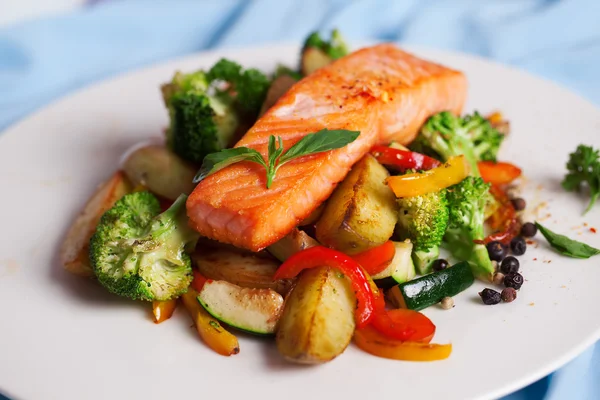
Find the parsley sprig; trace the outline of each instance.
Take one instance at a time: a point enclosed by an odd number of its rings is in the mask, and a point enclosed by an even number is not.
[[[583,145],[579,145],[575,152],[571,153],[569,160],[566,166],[568,171],[562,183],[563,188],[568,191],[580,190],[582,186],[587,185],[590,193],[590,202],[584,214],[591,210],[594,204],[600,197],[600,150],[597,150],[590,146]]]

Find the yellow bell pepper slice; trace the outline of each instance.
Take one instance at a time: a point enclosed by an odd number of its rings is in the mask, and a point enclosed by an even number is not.
[[[171,300],[163,301],[155,301],[152,303],[154,322],[158,324],[168,319],[172,316],[177,304],[176,298]]]
[[[470,173],[470,167],[464,156],[451,157],[445,164],[427,171],[397,176],[391,176],[385,181],[397,197],[412,197],[438,191],[458,183],[465,179]]]
[[[212,349],[219,354],[226,356],[238,354],[240,350],[237,338],[232,334],[223,328],[218,321],[213,318],[200,304],[197,300],[198,293],[193,288],[189,288],[187,293],[183,294],[180,298],[191,317],[202,340]]]
[[[452,351],[452,344],[431,344],[416,342],[404,342],[387,338],[370,325],[366,327],[355,331],[354,340],[357,346],[364,351],[379,357],[397,360],[410,361],[433,361],[442,360],[448,358]]]

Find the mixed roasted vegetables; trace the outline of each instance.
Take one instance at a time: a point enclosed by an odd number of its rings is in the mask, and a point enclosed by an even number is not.
[[[129,153],[120,170],[97,191],[71,229],[62,249],[63,262],[69,271],[94,278],[110,292],[134,300],[150,301],[156,324],[169,319],[180,302],[187,309],[203,341],[218,354],[229,356],[241,351],[233,329],[275,337],[279,352],[287,359],[302,363],[323,363],[341,354],[353,339],[359,348],[379,357],[415,361],[429,361],[447,358],[452,350],[451,344],[430,344],[437,328],[420,310],[439,304],[445,309],[453,308],[452,297],[469,288],[475,279],[506,286],[502,293],[487,288],[479,294],[486,305],[513,301],[523,282],[515,256],[525,253],[525,237],[534,236],[538,230],[572,256],[583,256],[597,249],[573,246],[570,240],[531,223],[521,224],[517,213],[524,208],[522,199],[510,199],[504,188],[522,174],[519,167],[495,160],[508,126],[498,113],[486,118],[477,113],[461,117],[445,112],[430,117],[409,149],[395,143],[375,147],[355,165],[326,202],[290,234],[258,254],[202,238],[188,226],[184,204],[195,183],[222,167],[242,160],[258,162],[267,170],[267,186],[276,178],[277,166],[299,157],[342,147],[356,139],[358,132],[324,130],[308,136],[284,152],[280,138],[270,137],[268,161],[251,149],[229,147],[296,81],[349,52],[338,31],[334,31],[329,41],[313,33],[303,45],[299,69],[280,67],[271,78],[256,69],[244,69],[233,61],[222,59],[209,70],[178,74],[161,89],[171,119],[164,146],[148,145]],[[572,155],[565,187],[572,190],[586,180],[592,190],[592,204],[597,198],[598,153],[584,147]],[[453,265],[439,256],[445,248],[457,262]]]

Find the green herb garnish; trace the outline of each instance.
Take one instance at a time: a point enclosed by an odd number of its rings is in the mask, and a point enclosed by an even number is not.
[[[360,132],[356,131],[324,129],[315,133],[308,134],[286,151],[284,151],[282,138],[270,135],[268,149],[268,159],[266,163],[259,151],[245,147],[226,149],[207,155],[204,159],[200,169],[194,178],[194,183],[198,183],[208,176],[232,164],[243,161],[254,162],[263,166],[266,170],[267,188],[270,188],[278,170],[281,166],[288,162],[301,157],[341,148],[352,142],[359,136]]]
[[[568,191],[580,190],[583,183],[588,185],[591,197],[590,202],[584,214],[588,212],[593,206],[596,201],[600,198],[600,151],[590,146],[583,145],[579,145],[575,152],[571,153],[568,163],[566,165],[568,172],[562,183],[563,188]]]
[[[569,238],[563,235],[555,233],[544,227],[537,222],[535,222],[536,226],[547,240],[551,246],[562,254],[569,257],[586,259],[592,256],[600,254],[600,249],[595,248],[581,242]]]

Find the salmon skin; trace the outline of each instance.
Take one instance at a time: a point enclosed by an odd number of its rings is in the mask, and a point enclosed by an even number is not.
[[[343,148],[300,158],[284,165],[279,170],[270,189],[266,188],[265,168],[255,163],[242,162],[228,166],[200,182],[187,201],[187,211],[191,226],[203,236],[257,252],[274,243],[286,235],[323,202],[327,199],[355,162],[361,159],[373,145],[395,141],[406,144],[414,139],[419,129],[429,116],[442,111],[461,112],[466,97],[467,83],[463,73],[418,58],[403,51],[390,44],[381,44],[359,50],[319,70],[297,83],[270,109],[264,114],[236,145],[257,149],[266,160],[269,135],[280,136],[286,150],[307,134],[324,129],[344,129],[362,132],[356,140]]]

